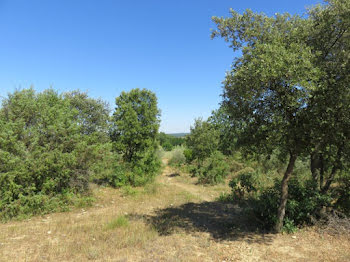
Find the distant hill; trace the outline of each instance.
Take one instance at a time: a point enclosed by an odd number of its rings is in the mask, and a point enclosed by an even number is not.
[[[176,137],[183,137],[189,134],[190,133],[169,133],[166,135],[170,135]]]

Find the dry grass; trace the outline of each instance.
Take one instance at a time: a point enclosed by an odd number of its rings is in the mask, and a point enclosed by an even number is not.
[[[95,187],[93,191],[97,201],[93,207],[65,213],[57,213],[24,221],[0,224],[0,261],[350,261],[350,239],[345,235],[332,235],[312,229],[300,231],[294,235],[275,235],[256,232],[235,206],[214,201],[220,194],[229,190],[225,184],[212,187],[196,185],[196,180],[184,174],[173,176],[173,170],[166,166],[163,176],[158,177],[156,182],[144,188],[124,188],[119,190]]]

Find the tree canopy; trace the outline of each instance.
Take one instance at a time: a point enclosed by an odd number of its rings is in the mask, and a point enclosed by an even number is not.
[[[234,60],[233,68],[227,75],[224,82],[224,104],[228,109],[231,118],[237,128],[237,143],[248,151],[255,152],[269,152],[278,147],[281,153],[289,156],[289,162],[282,181],[281,198],[276,227],[277,231],[281,231],[288,193],[288,181],[293,171],[294,164],[298,156],[312,152],[314,149],[326,151],[334,146],[333,157],[338,155],[334,152],[343,152],[348,145],[347,118],[349,110],[349,90],[348,86],[349,72],[349,49],[349,2],[342,0],[334,0],[323,6],[319,6],[310,10],[307,17],[294,16],[287,14],[277,14],[271,17],[248,10],[241,14],[231,10],[231,18],[214,17],[213,21],[217,24],[217,30],[213,31],[212,37],[222,36],[234,50],[240,50],[243,54]],[[327,95],[335,94],[329,101]],[[336,134],[336,138],[330,138],[330,134]],[[315,142],[322,140],[322,144]],[[320,115],[325,115],[321,120]]]

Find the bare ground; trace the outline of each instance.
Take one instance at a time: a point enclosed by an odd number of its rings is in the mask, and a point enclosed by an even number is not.
[[[318,232],[315,228],[304,229],[292,235],[280,234],[268,234],[258,231],[246,212],[237,206],[216,201],[220,193],[228,190],[227,184],[208,187],[197,185],[195,179],[183,174],[179,174],[174,170],[166,166],[162,175],[158,177],[156,183],[132,192],[96,187],[93,190],[97,200],[93,207],[65,213],[57,213],[24,221],[0,224],[0,261],[350,261],[350,238],[346,235],[333,235]],[[129,223],[119,225],[112,222],[124,217]]]

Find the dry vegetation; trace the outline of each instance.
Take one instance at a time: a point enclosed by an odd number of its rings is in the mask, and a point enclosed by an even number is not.
[[[0,225],[0,261],[169,261],[350,261],[350,238],[345,234],[330,234],[326,231],[320,231],[313,228],[300,231],[292,235],[282,234],[277,235],[258,232],[247,214],[236,206],[215,201],[221,192],[229,190],[227,185],[212,186],[208,187],[197,185],[195,179],[183,174],[179,175],[167,166],[162,175],[158,177],[156,182],[143,188],[124,188],[119,190],[95,187],[93,191],[97,199],[93,207],[65,213],[57,213],[41,217],[35,217],[26,221],[12,222]]]

